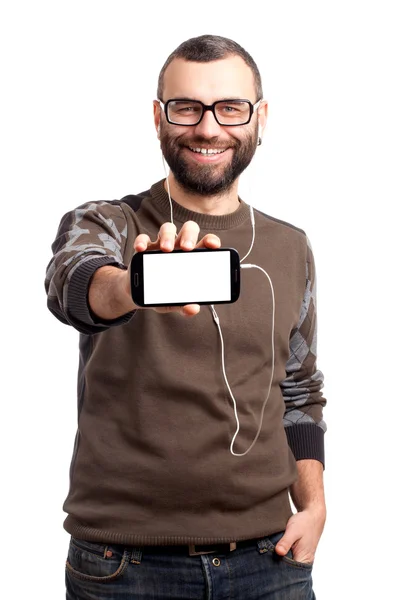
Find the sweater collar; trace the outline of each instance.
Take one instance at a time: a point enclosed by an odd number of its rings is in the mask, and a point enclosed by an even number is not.
[[[214,230],[226,230],[238,226],[250,217],[250,207],[239,197],[240,205],[234,212],[224,215],[209,215],[189,210],[179,204],[171,197],[174,221],[182,223],[191,220],[196,222],[201,229]],[[164,178],[151,186],[150,193],[160,212],[164,215],[168,215],[168,221],[170,219],[171,210],[168,195],[164,187]]]

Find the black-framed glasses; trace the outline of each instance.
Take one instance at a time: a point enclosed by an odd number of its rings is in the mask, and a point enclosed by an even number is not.
[[[205,111],[210,110],[213,114],[218,124],[224,126],[237,126],[244,125],[249,123],[254,112],[259,106],[261,99],[254,104],[246,99],[229,99],[217,101],[210,105],[205,105],[200,100],[179,99],[171,99],[164,103],[159,99],[158,101],[165,114],[168,123],[183,126],[194,126],[199,124],[203,117]]]

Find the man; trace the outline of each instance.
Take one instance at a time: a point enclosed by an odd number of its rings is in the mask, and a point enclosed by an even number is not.
[[[316,368],[315,270],[311,249],[303,230],[255,211],[255,244],[249,207],[238,195],[238,178],[254,156],[266,124],[267,104],[263,99],[260,74],[251,56],[235,42],[216,36],[203,36],[186,41],[168,58],[159,76],[158,100],[154,102],[154,119],[162,151],[171,170],[167,179],[153,185],[150,190],[118,201],[88,203],[63,216],[46,277],[49,308],[59,319],[81,331],[78,385],[78,428],[70,473],[70,491],[63,507],[68,514],[64,524],[71,537],[66,568],[67,598],[204,599],[313,599],[311,571],[315,553],[324,525],[323,452],[322,375]],[[235,247],[242,259],[251,247],[251,260],[271,276],[276,307],[274,316],[269,282],[258,271],[243,271],[241,296],[236,303],[217,306],[226,348],[226,375],[237,402],[240,430],[230,453],[235,424],[231,402],[221,368],[221,342],[209,307],[196,305],[142,310],[131,301],[129,265],[134,252],[157,249],[170,253],[176,247],[189,252],[195,247]],[[262,417],[262,428],[254,446],[249,450]],[[297,512],[291,513],[289,491]]]

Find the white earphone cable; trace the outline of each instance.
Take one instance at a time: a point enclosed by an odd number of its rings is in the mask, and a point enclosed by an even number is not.
[[[245,256],[240,260],[241,264],[250,254],[252,250],[254,244],[255,238],[255,224],[254,211],[252,206],[250,206],[250,218],[252,226],[252,239],[251,244],[249,250]]]
[[[231,398],[233,403],[237,427],[236,431],[232,439],[230,449],[233,456],[244,456],[253,448],[259,436],[262,426],[265,407],[270,395],[274,375],[275,361],[274,335],[275,317],[275,298],[273,286],[270,277],[266,271],[257,265],[249,264],[245,264],[240,266],[242,269],[249,268],[256,268],[263,272],[267,277],[270,284],[272,297],[272,319],[271,342],[272,351],[271,368],[271,374],[266,397],[263,404],[258,429],[255,438],[247,450],[242,453],[237,453],[233,451],[233,446],[240,429],[240,425],[237,413],[237,405],[228,381],[226,376],[224,350],[224,344],[222,332],[218,316],[213,305],[211,306],[213,317],[218,329],[221,341],[221,356],[223,376]]]
[[[163,166],[166,179],[167,188],[169,201],[170,203],[171,219],[171,223],[174,224],[173,217],[173,209],[170,191],[169,180],[164,156],[161,152]]]
[[[262,426],[265,407],[270,395],[274,375],[275,361],[274,331],[275,325],[275,298],[273,285],[270,277],[266,271],[257,265],[249,264],[241,264],[242,269],[246,269],[253,268],[258,269],[264,273],[268,279],[271,288],[272,300],[272,327],[271,344],[272,350],[271,373],[267,394],[262,407],[260,420],[257,432],[253,441],[247,450],[242,453],[234,453],[233,446],[240,429],[240,424],[237,412],[237,406],[236,401],[231,389],[226,375],[225,362],[225,354],[224,341],[218,315],[213,304],[211,307],[213,318],[217,326],[221,342],[221,357],[223,376],[231,398],[233,403],[235,417],[237,425],[237,428],[231,442],[230,449],[231,454],[238,457],[246,455],[254,446],[259,436]],[[255,221],[253,207],[250,205],[250,216],[252,227],[252,240],[248,253],[239,261],[242,263],[250,254],[253,248],[255,240]],[[173,209],[171,197],[168,176],[163,154],[162,159],[166,180],[171,212],[171,223],[173,223]]]

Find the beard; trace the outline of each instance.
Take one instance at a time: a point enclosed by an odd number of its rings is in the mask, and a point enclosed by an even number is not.
[[[169,134],[163,123],[161,123],[160,140],[162,152],[178,184],[186,191],[201,196],[214,196],[219,195],[229,190],[234,182],[250,163],[256,151],[258,139],[257,125],[240,140],[232,139],[228,142],[233,151],[233,155],[231,160],[227,165],[199,164],[190,163],[182,157],[182,148],[189,146],[193,147],[220,148],[226,148],[228,144],[223,145],[218,137],[211,138],[189,137],[185,141],[185,135],[174,137]]]

